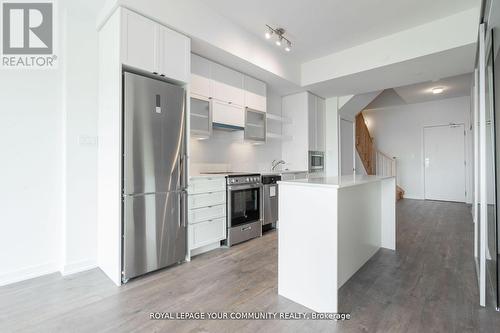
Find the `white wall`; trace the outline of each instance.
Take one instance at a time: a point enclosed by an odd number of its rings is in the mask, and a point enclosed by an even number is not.
[[[0,167],[0,182],[1,186],[0,197],[0,285],[59,270],[61,255],[61,236],[63,212],[63,190],[62,186],[63,162],[63,148],[62,78],[63,72],[60,65],[57,69],[47,70],[0,70],[0,149],[2,156]],[[54,19],[60,24],[59,17]]]
[[[98,74],[98,35],[95,25],[95,21],[98,7],[87,2],[84,6],[76,0],[66,1],[65,13],[66,27],[64,32],[66,49],[64,69],[65,73],[64,91],[65,95],[65,118],[66,130],[65,137],[66,141],[65,158],[66,167],[65,182],[66,199],[65,206],[65,221],[63,239],[63,257],[62,270],[65,275],[90,268],[96,266],[97,250],[97,130],[98,90],[97,84]]]
[[[76,0],[68,0],[60,3],[57,16],[59,45],[58,51],[59,67],[54,70],[4,70],[0,76],[0,149],[2,156],[0,179],[2,186],[0,193],[0,285],[58,271],[69,273],[89,267],[89,262],[95,261],[96,251],[95,189],[96,185],[96,145],[79,145],[79,137],[92,141],[96,134],[97,92],[95,21],[100,1],[80,2]]]
[[[26,71],[8,70],[2,71],[0,78],[0,149],[2,156],[0,167],[0,183],[2,188],[0,192],[0,285],[45,273],[57,271],[60,258],[60,238],[62,218],[62,182],[63,118],[61,108],[61,69],[55,70]]]
[[[190,153],[191,175],[198,172],[209,171],[219,168],[224,168],[223,164],[228,170],[246,172],[261,172],[270,170],[272,161],[281,159],[281,141],[276,139],[268,139],[266,143],[257,145],[243,141],[243,131],[237,131],[231,132],[220,130],[214,130],[212,136],[207,140],[203,140],[191,139]],[[281,97],[272,91],[268,89],[267,112],[270,113],[281,115]],[[279,134],[281,130],[281,124],[272,120],[268,120],[268,131]]]
[[[444,125],[452,123],[465,123],[466,133],[466,155],[467,163],[466,170],[467,176],[466,180],[467,202],[470,202],[472,193],[471,170],[472,163],[471,150],[471,137],[469,116],[470,102],[470,97],[460,97],[430,102],[398,106],[373,110],[365,110],[363,113],[368,122],[368,126],[371,134],[374,138],[377,149],[389,155],[397,157],[397,169],[398,183],[405,191],[405,198],[424,199],[423,140],[423,126]]]

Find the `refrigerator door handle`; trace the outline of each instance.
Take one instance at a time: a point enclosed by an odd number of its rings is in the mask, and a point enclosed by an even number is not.
[[[187,180],[187,171],[188,173],[187,166],[187,155],[181,155],[179,161],[181,173],[180,181],[182,190],[183,189],[186,189],[188,181]]]
[[[182,190],[181,192],[180,190],[180,213],[181,217],[179,221],[179,227],[181,227],[181,224],[185,229],[187,222],[187,212],[188,214],[187,207],[187,200],[186,195],[187,197],[187,192],[186,190]]]

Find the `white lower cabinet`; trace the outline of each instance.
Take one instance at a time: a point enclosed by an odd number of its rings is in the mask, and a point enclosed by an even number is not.
[[[210,193],[205,193],[194,195],[189,196],[189,207],[192,209],[203,207],[222,205],[226,206],[225,205],[226,201],[226,192],[208,192]]]
[[[217,219],[209,220],[189,225],[190,241],[190,249],[195,249],[212,244],[212,243],[220,241],[226,238],[226,218],[222,217]]]
[[[190,209],[189,214],[189,219],[191,223],[198,223],[207,220],[222,217],[226,215],[226,207],[225,203],[221,205],[202,207],[203,208]]]
[[[196,177],[191,179],[189,187],[188,208],[189,208],[188,219],[188,243],[190,256],[199,254],[220,246],[220,241],[226,239],[227,226],[226,221],[226,183],[224,177]]]
[[[226,182],[224,177],[215,177],[213,178],[193,178],[189,185],[189,196],[196,194],[215,192],[226,191]]]

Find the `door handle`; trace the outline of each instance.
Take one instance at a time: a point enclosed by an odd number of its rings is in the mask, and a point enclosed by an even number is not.
[[[180,198],[181,213],[180,211],[181,217],[179,223],[179,227],[180,227],[182,223],[182,227],[186,227],[187,223],[187,211],[188,211],[186,195],[187,194],[186,191],[181,191]]]

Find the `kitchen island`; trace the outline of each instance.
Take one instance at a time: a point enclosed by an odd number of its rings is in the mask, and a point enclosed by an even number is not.
[[[396,239],[395,208],[395,177],[363,176],[355,175],[338,177],[323,177],[279,182],[279,213],[280,219],[278,257],[278,294],[318,312],[341,312],[342,306],[338,300],[338,289],[382,247],[395,250]]]

